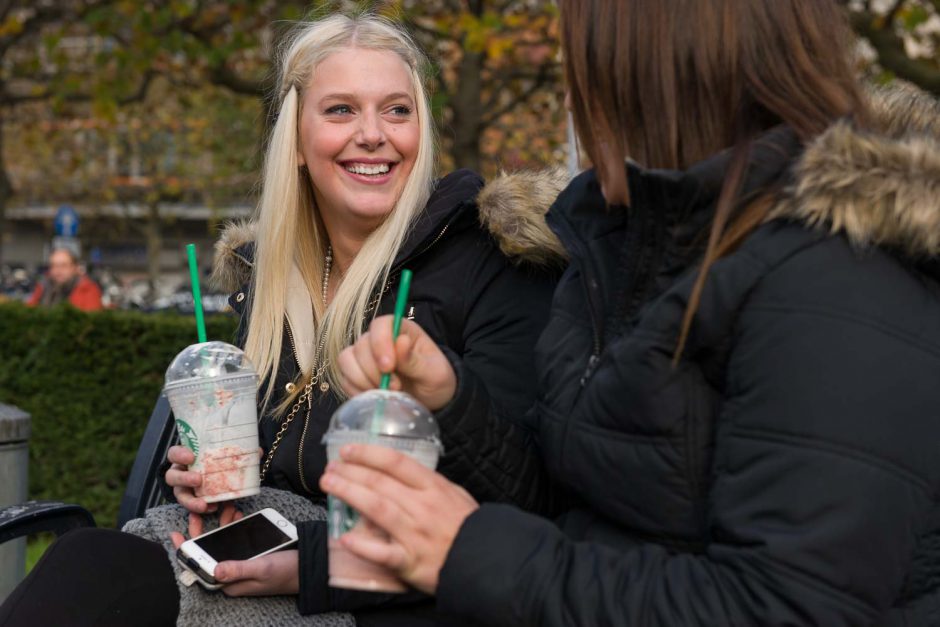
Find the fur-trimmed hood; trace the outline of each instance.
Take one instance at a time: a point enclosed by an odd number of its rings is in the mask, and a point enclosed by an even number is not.
[[[480,221],[495,238],[502,252],[508,257],[520,263],[547,265],[561,263],[568,255],[555,235],[545,225],[544,214],[568,181],[568,176],[562,168],[502,174],[482,187],[476,199]],[[247,251],[255,239],[255,225],[250,220],[228,223],[216,244],[214,266],[210,283],[218,289],[230,292],[240,289],[250,278],[252,266],[251,254]]]
[[[787,197],[773,211],[772,216],[799,219],[814,227],[826,228],[833,233],[843,232],[857,247],[882,246],[894,249],[915,260],[924,260],[940,256],[940,104],[930,96],[911,87],[902,86],[872,90],[871,101],[874,130],[860,131],[845,121],[835,124],[807,147],[794,169],[794,180]]]

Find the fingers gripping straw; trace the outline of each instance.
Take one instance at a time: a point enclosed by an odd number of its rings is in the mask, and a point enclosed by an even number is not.
[[[199,343],[188,347],[177,355],[167,370],[164,389],[173,410],[181,442],[195,454],[195,461],[189,469],[203,474],[203,482],[194,493],[209,503],[258,494],[260,490],[260,454],[258,437],[256,401],[258,380],[256,371],[239,348],[223,342],[207,342],[201,303],[198,273],[194,246],[190,244],[187,248],[196,316]]]
[[[434,469],[442,450],[438,427],[431,413],[415,399],[406,393],[389,391],[390,374],[384,374],[381,380],[381,389],[363,393],[347,401],[333,415],[323,441],[327,446],[327,457],[331,461],[339,458],[339,451],[343,445],[354,443],[369,443],[393,448],[410,456],[426,467]],[[408,589],[391,571],[359,558],[346,550],[338,541],[344,533],[362,533],[380,537],[385,534],[339,499],[329,495],[328,541],[330,585],[334,587],[390,592],[402,592]],[[397,339],[410,287],[411,272],[404,269],[397,297],[393,327],[393,341]]]

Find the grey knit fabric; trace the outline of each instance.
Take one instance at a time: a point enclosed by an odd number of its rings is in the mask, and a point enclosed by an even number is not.
[[[178,627],[204,627],[237,625],[241,627],[279,626],[354,627],[356,623],[350,614],[332,613],[303,617],[298,613],[294,596],[228,598],[221,592],[209,592],[197,584],[188,587],[179,582],[180,568],[175,557],[175,550],[169,537],[171,531],[187,532],[188,512],[182,506],[171,504],[149,509],[144,517],[130,521],[123,527],[124,531],[164,545],[176,576],[180,594],[180,612],[177,622]],[[325,520],[326,510],[293,493],[263,487],[259,495],[236,500],[236,507],[246,514],[271,506],[294,523],[307,520]],[[210,515],[205,517],[206,531],[218,527],[218,516]]]

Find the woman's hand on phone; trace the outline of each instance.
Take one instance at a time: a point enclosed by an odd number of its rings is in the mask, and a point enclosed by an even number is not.
[[[299,554],[297,550],[281,550],[249,560],[227,561],[219,563],[215,568],[214,576],[217,581],[224,584],[222,590],[227,596],[260,596],[294,594],[299,593]]]
[[[440,409],[450,402],[456,391],[456,376],[450,362],[437,345],[418,324],[406,319],[402,323],[397,341],[392,341],[393,316],[387,315],[374,319],[368,331],[361,336],[355,344],[343,350],[338,359],[338,365],[342,374],[344,390],[351,396],[378,387],[383,373],[392,373],[391,388],[409,393],[432,411]]]
[[[195,496],[195,488],[202,484],[202,473],[188,470],[189,466],[196,460],[192,451],[184,446],[177,445],[170,448],[166,457],[171,463],[171,467],[166,471],[165,482],[173,489],[173,493],[178,503],[191,512],[199,514],[213,512],[217,509],[216,504],[208,504],[201,498]]]
[[[222,527],[242,518],[243,514],[237,510],[232,502],[225,502],[220,513],[219,526]],[[188,518],[188,527],[187,531],[190,539],[195,538],[203,534],[204,530],[204,525],[202,516],[197,513],[191,511]],[[171,532],[170,536],[174,546],[177,550],[187,538],[181,532]]]

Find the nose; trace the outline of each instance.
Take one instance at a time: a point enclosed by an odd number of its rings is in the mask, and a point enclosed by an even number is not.
[[[375,150],[384,144],[386,140],[381,118],[377,112],[363,112],[360,118],[360,124],[356,138],[357,143],[361,146],[369,150]]]

